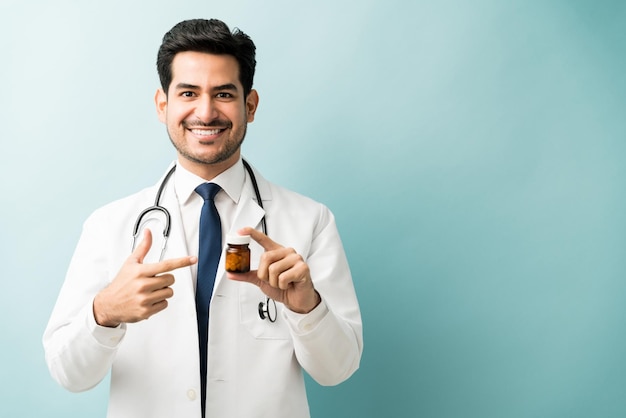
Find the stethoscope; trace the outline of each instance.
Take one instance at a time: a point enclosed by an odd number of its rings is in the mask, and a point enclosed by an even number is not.
[[[131,251],[134,250],[140,230],[141,223],[147,214],[155,211],[162,213],[164,217],[163,238],[163,242],[159,258],[159,262],[162,259],[168,238],[169,238],[171,226],[171,217],[169,211],[164,207],[160,205],[161,196],[166,185],[176,168],[174,164],[163,179],[158,189],[155,199],[154,205],[143,210],[139,215],[135,223],[133,230],[133,235]],[[277,311],[276,305],[274,300],[267,297],[265,302],[261,301],[258,306],[258,312],[261,320],[267,319],[272,323],[276,321]],[[263,209],[262,201],[256,178],[252,169],[248,163],[242,159],[244,167],[250,177],[258,205]],[[267,236],[267,227],[264,215],[261,222],[263,233]]]

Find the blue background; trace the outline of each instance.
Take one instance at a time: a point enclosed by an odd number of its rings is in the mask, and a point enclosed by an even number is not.
[[[51,381],[40,340],[85,218],[98,206],[154,183],[175,154],[153,108],[153,96],[158,84],[154,61],[162,35],[181,19],[215,16],[251,35],[258,47],[258,70],[255,83],[262,101],[243,148],[245,154],[268,178],[327,204],[335,213],[353,271],[365,327],[365,349],[360,371],[339,387],[323,388],[308,380],[313,417],[626,417],[626,257],[626,123],[626,3],[617,1],[401,1],[397,0],[239,1],[31,1],[3,0],[0,10],[0,80],[0,136],[2,144],[0,225],[2,252],[0,417],[104,417],[106,408],[107,384],[83,394],[70,394]]]

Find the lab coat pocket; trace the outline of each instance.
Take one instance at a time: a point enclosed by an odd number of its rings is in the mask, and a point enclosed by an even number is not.
[[[240,323],[254,338],[261,339],[269,339],[282,340],[290,338],[289,331],[282,315],[283,304],[269,300],[269,313],[272,318],[276,318],[275,322],[269,321],[265,313],[265,319],[262,319],[259,310],[259,303],[266,304],[267,298],[265,294],[261,292],[258,287],[249,285],[239,287],[239,309]]]

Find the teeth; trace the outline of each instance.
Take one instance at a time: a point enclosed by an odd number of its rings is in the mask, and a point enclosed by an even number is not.
[[[200,135],[205,136],[215,135],[219,133],[220,131],[220,129],[213,129],[209,130],[203,129],[192,129],[191,132],[196,135]]]

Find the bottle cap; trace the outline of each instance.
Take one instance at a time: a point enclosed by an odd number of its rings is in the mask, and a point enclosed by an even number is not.
[[[250,236],[248,235],[228,234],[226,238],[228,244],[238,245],[242,245],[249,244],[250,242]]]

